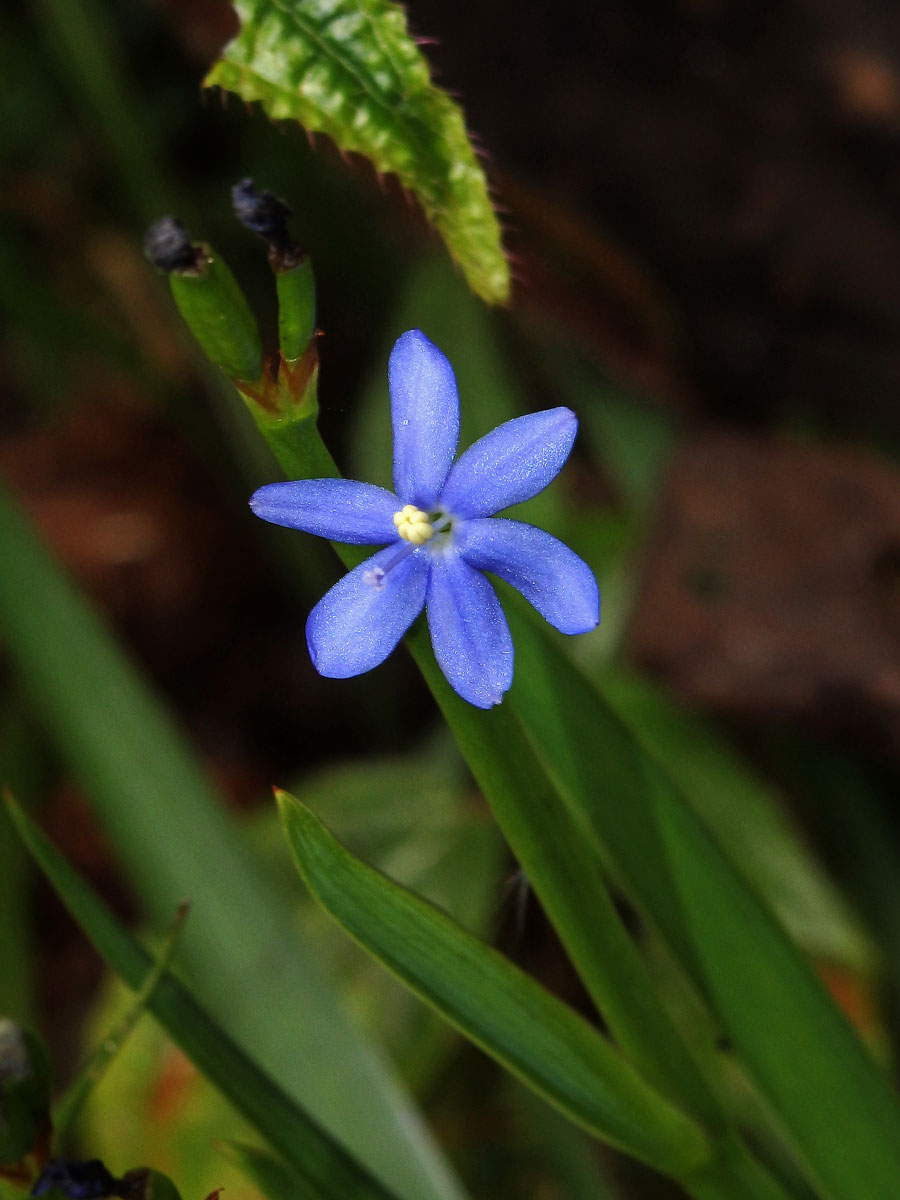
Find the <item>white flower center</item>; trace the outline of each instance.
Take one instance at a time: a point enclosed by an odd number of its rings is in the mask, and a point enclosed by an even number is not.
[[[435,530],[426,513],[413,505],[407,504],[392,517],[400,537],[416,546],[421,546],[435,535]]]
[[[440,508],[429,514],[410,503],[392,516],[399,538],[407,543],[382,566],[376,566],[365,572],[363,579],[366,584],[379,590],[385,586],[389,573],[425,544],[436,538],[426,553],[430,555],[448,553],[452,542],[452,529],[457,519]]]

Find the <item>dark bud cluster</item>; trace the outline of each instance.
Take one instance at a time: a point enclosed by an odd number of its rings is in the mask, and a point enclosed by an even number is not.
[[[183,224],[178,218],[167,216],[157,221],[147,230],[144,240],[144,253],[151,263],[159,270],[166,273],[196,269],[201,252],[198,246],[193,244]]]
[[[73,1200],[94,1200],[118,1195],[119,1184],[100,1160],[94,1159],[80,1162],[55,1159],[47,1163],[32,1188],[31,1196],[39,1196],[55,1188]]]
[[[295,265],[301,259],[301,252],[288,231],[288,222],[293,212],[286,203],[270,191],[258,191],[252,179],[246,177],[232,188],[232,202],[234,213],[244,227],[264,238],[269,244],[274,267],[283,269]]]

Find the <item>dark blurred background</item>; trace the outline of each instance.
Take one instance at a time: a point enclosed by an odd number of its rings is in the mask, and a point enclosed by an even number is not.
[[[566,356],[583,358],[616,389],[678,417],[684,452],[658,507],[658,533],[633,627],[633,652],[692,698],[734,711],[799,713],[867,738],[884,754],[900,743],[897,600],[900,583],[900,499],[890,464],[900,445],[900,218],[900,16],[893,5],[869,0],[769,4],[727,0],[483,5],[475,18],[440,0],[421,0],[408,8],[412,29],[437,41],[426,48],[439,82],[459,94],[488,160],[519,279],[511,312],[498,323],[528,406],[552,401],[556,379],[536,347],[554,339]],[[222,598],[222,580],[250,576],[215,540],[237,536],[184,456],[186,440],[210,457],[209,386],[138,247],[144,225],[163,212],[176,212],[228,257],[272,329],[272,299],[258,247],[232,222],[226,189],[246,173],[288,197],[320,278],[325,432],[340,444],[351,422],[346,419],[417,259],[441,250],[392,183],[380,190],[367,163],[343,162],[326,140],[274,125],[236,100],[201,91],[200,79],[237,25],[229,7],[207,0],[183,3],[17,0],[0,17],[5,85],[0,292],[6,319],[0,353],[5,466],[70,560],[143,639],[159,676],[215,640],[217,621],[234,628],[234,606],[208,604],[203,589]],[[160,510],[154,521],[112,524],[98,543],[75,512],[131,488]],[[735,620],[756,626],[749,650],[730,649]],[[200,631],[171,606],[205,612]]]
[[[367,445],[357,420],[371,395],[386,401],[386,348],[416,299],[444,290],[448,350],[462,376],[467,332],[487,325],[524,410],[564,402],[578,408],[587,442],[563,486],[574,505],[609,516],[585,552],[605,583],[605,640],[589,667],[617,659],[648,673],[681,701],[719,719],[762,768],[789,786],[799,813],[823,812],[838,755],[868,825],[847,829],[836,794],[832,818],[809,827],[844,878],[858,877],[874,832],[895,853],[900,699],[900,8],[886,0],[633,0],[459,3],[411,0],[406,9],[441,85],[459,94],[486,156],[518,277],[510,310],[486,317],[443,261],[445,252],[401,190],[332,146],[199,85],[237,21],[217,0],[8,0],[0,13],[0,309],[0,471],[67,567],[94,598],[166,697],[236,805],[252,805],[268,785],[342,754],[399,749],[409,717],[431,702],[402,654],[375,676],[337,687],[316,678],[305,653],[304,614],[336,574],[325,548],[304,545],[302,570],[278,566],[282,543],[251,525],[244,499],[274,475],[223,384],[199,362],[159,280],[141,257],[141,234],[153,218],[174,212],[229,259],[272,340],[274,307],[262,248],[232,220],[228,188],[245,175],[286,197],[316,268],[320,294],[322,430],[352,474],[365,469]],[[74,860],[118,887],[86,808],[48,753],[51,827]],[[51,1009],[93,973],[54,916],[46,936],[47,975],[45,1002]],[[9,696],[16,683],[0,661]]]

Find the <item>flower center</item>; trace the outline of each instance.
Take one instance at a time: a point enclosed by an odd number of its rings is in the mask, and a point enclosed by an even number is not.
[[[426,513],[413,505],[407,504],[392,517],[400,537],[416,546],[421,546],[434,536],[435,530]]]
[[[365,573],[364,580],[368,585],[377,589],[384,587],[388,574],[414,552],[437,535],[442,535],[435,544],[439,551],[446,548],[455,519],[452,515],[440,509],[430,514],[408,503],[392,517],[400,539],[407,542],[384,566],[376,566]]]

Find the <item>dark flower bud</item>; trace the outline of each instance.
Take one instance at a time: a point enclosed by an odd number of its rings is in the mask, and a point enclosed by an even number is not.
[[[252,179],[246,178],[232,187],[232,203],[235,214],[244,227],[260,235],[274,247],[282,249],[293,244],[286,225],[293,212],[285,202],[269,191],[257,191]]]
[[[147,230],[144,240],[144,254],[157,269],[168,274],[177,271],[196,270],[202,253],[201,248],[192,243],[185,227],[178,218],[167,216],[157,221]]]
[[[100,1160],[94,1159],[81,1162],[53,1159],[45,1166],[31,1190],[31,1196],[39,1196],[56,1188],[72,1200],[95,1200],[116,1195],[120,1185]]]

